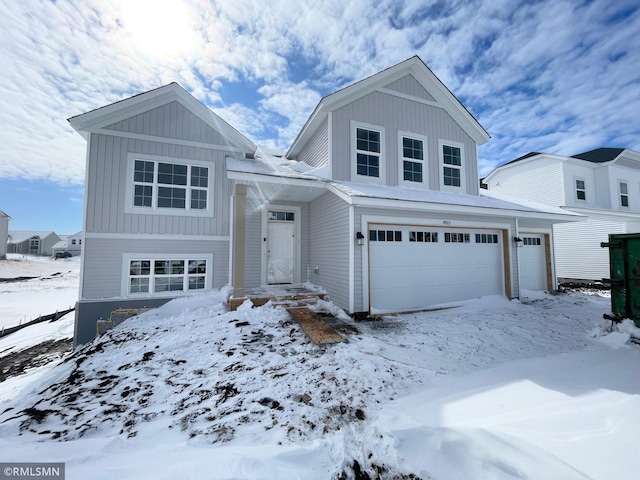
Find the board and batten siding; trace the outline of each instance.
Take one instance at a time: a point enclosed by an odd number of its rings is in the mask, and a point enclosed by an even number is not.
[[[321,286],[325,289],[333,302],[340,307],[348,311],[349,307],[349,249],[350,243],[349,230],[349,207],[347,203],[330,193],[326,193],[310,203],[310,224],[309,229],[310,241],[309,246],[310,254],[309,258],[310,272],[309,279],[311,283]]]
[[[329,161],[329,150],[328,119],[325,119],[320,127],[316,131],[308,142],[304,146],[298,155],[296,160],[304,162],[313,167],[320,168],[325,166]]]
[[[158,141],[151,141],[99,134],[92,134],[89,147],[89,157],[86,188],[88,193],[85,232],[206,235],[229,235],[229,210],[230,181],[226,180],[225,165],[225,152],[213,149],[179,145]],[[129,154],[137,153],[156,156],[180,162],[192,160],[208,162],[214,170],[214,213],[209,216],[192,216],[149,214],[125,214],[126,189],[134,180],[127,177],[127,163]]]
[[[496,172],[488,185],[488,190],[493,190],[534,202],[554,206],[565,205],[563,190],[564,182],[562,165],[557,160],[544,158],[531,161],[524,161],[520,164],[513,165],[503,171]]]
[[[428,189],[440,190],[440,157],[438,149],[438,140],[453,141],[464,145],[465,193],[478,194],[479,187],[477,177],[477,160],[476,143],[455,121],[444,109],[379,92],[373,92],[350,103],[334,111],[332,117],[332,167],[334,180],[351,180],[351,163],[352,153],[355,146],[351,133],[351,120],[384,127],[385,131],[385,149],[383,162],[386,162],[386,185],[399,185],[398,131],[403,131],[415,133],[427,137],[426,170]]]
[[[119,239],[109,238],[85,238],[84,247],[84,260],[82,294],[82,299],[111,298],[121,298],[122,284],[126,280],[123,276],[123,254],[136,254],[147,255],[153,259],[152,254],[163,255],[167,254],[176,255],[213,254],[213,265],[207,267],[212,269],[212,284],[210,288],[220,288],[228,283],[229,251],[229,242],[224,240],[163,240],[143,238],[138,239],[134,238]]]
[[[110,125],[106,129],[111,130],[165,138],[177,139],[216,145],[224,145],[228,144],[225,138],[177,101],[173,101],[167,104]]]
[[[407,75],[385,86],[384,88],[415,97],[430,101],[436,101],[412,75]]]
[[[556,277],[563,279],[588,280],[599,280],[610,277],[609,264],[609,250],[600,246],[601,242],[608,242],[608,234],[623,233],[628,233],[624,222],[602,220],[592,216],[585,221],[557,224],[553,226],[554,236],[554,247],[556,266]]]

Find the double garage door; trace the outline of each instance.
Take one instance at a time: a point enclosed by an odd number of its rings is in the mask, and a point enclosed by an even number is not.
[[[445,228],[377,224],[370,224],[368,229],[369,261],[369,301],[371,314],[420,310],[432,305],[458,301],[489,295],[500,295],[505,293],[503,242],[502,232],[497,230]]]

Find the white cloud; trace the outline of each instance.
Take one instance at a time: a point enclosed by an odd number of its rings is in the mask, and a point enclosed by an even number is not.
[[[370,0],[248,1],[171,0],[170,17],[162,16],[162,2],[151,2],[141,17],[127,0],[89,0],[81,2],[19,2],[0,0],[0,63],[3,67],[3,80],[0,84],[0,177],[26,177],[78,184],[84,181],[85,141],[66,123],[66,118],[175,80],[260,145],[285,149],[293,140],[320,97],[418,53],[494,137],[480,152],[482,171],[532,150],[568,154],[605,145],[624,146],[640,150],[640,130],[636,114],[640,96],[640,12],[635,1],[542,0],[536,3],[495,0],[444,2]],[[229,82],[241,82],[255,89],[250,99],[221,97],[219,89]],[[295,71],[296,65],[304,65],[308,72]]]

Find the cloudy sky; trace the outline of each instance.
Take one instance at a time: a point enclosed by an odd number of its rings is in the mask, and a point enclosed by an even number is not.
[[[477,118],[493,138],[479,149],[480,175],[531,150],[570,155],[602,146],[628,147],[640,151],[640,3],[636,0],[459,0],[183,0],[0,0],[3,13],[0,17],[0,209],[12,216],[11,229],[53,229],[66,235],[81,229],[86,142],[68,126],[67,118],[175,80],[260,146],[286,149],[322,96],[417,54]]]

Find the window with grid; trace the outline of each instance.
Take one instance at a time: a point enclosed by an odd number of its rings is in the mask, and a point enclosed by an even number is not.
[[[357,175],[380,178],[381,141],[381,132],[379,131],[362,128],[356,128],[356,171]]]
[[[163,209],[204,210],[208,209],[209,187],[209,168],[205,167],[149,160],[135,159],[134,164],[134,179],[133,203],[134,207],[142,207]]]
[[[540,246],[541,244],[541,239],[538,237],[523,237],[523,245],[526,246]]]
[[[470,243],[470,234],[468,233],[458,233],[446,232],[445,235],[445,243]]]
[[[424,147],[424,142],[421,140],[408,137],[402,137],[402,144],[403,178],[406,181],[421,183],[423,182]]]
[[[585,180],[581,179],[576,179],[575,181],[576,195],[576,199],[581,201],[585,201],[586,199],[586,189]]]
[[[619,188],[620,206],[625,207],[629,207],[629,205],[628,186],[626,182],[619,182]]]
[[[443,173],[443,184],[446,186],[459,187],[461,186],[462,160],[462,151],[460,147],[444,144],[442,147]]]
[[[476,233],[475,238],[476,243],[481,244],[497,244],[498,242],[498,235],[496,234],[477,234]]]
[[[133,294],[157,293],[206,289],[207,260],[201,259],[136,259],[129,261],[129,280],[128,293]]]
[[[386,230],[370,230],[369,235],[370,241],[377,242],[402,242],[402,231]]]

